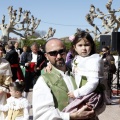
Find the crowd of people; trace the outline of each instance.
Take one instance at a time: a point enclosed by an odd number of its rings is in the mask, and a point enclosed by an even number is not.
[[[33,87],[41,73],[41,69],[46,66],[46,59],[43,52],[39,50],[39,47],[36,42],[32,44],[31,47],[27,46],[23,46],[23,48],[19,48],[19,43],[17,42],[15,42],[15,44],[8,42],[9,43],[4,46],[0,45],[0,99],[1,97],[0,104],[0,120],[9,120],[27,120],[29,119],[28,114],[28,106],[26,102],[29,100],[25,99],[22,99],[24,98],[22,97],[27,98],[27,95],[31,87],[32,89]],[[7,110],[8,111],[7,118],[5,113]],[[11,90],[11,84],[13,84],[12,87],[13,87]],[[7,97],[9,96],[10,98]],[[25,102],[26,104],[23,103]],[[8,105],[11,104],[10,106]],[[7,105],[6,103],[7,101]],[[12,108],[12,112],[11,110]],[[17,109],[17,113],[16,111]]]
[[[105,109],[107,104],[111,104],[111,83],[113,75],[116,71],[115,63],[114,57],[110,54],[108,46],[102,49],[102,56],[96,53],[95,44],[90,34],[85,31],[81,31],[75,34],[71,41],[71,48],[68,53],[64,44],[61,39],[56,38],[52,38],[48,40],[45,44],[44,48],[44,52],[40,49],[37,43],[32,43],[31,47],[27,46],[23,46],[23,48],[19,48],[19,43],[16,41],[14,45],[10,43],[4,46],[0,46],[0,99],[1,97],[0,106],[0,120],[29,120],[29,102],[27,98],[28,93],[32,87],[33,91],[32,99],[33,115],[33,120],[55,120],[60,119],[67,120],[80,119],[95,120],[99,120],[98,115],[102,113]]]

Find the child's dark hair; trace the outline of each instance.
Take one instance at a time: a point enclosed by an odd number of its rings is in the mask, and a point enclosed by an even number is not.
[[[10,83],[9,87],[12,87],[17,91],[23,92],[24,90],[24,88],[25,86],[23,81],[17,81]]]
[[[91,48],[91,50],[90,55],[94,54],[96,52],[95,48],[95,44],[93,39],[91,35],[87,32],[83,30],[79,30],[79,33],[75,33],[75,37],[73,41],[72,42],[72,47],[76,45],[77,43],[83,39],[86,39],[90,42],[92,50]],[[74,54],[78,54],[74,51],[73,52]]]

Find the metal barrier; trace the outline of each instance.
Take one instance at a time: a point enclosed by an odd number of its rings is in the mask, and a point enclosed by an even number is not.
[[[118,96],[120,95],[120,68],[119,66],[116,72],[113,76],[114,76],[112,81],[111,82],[111,96],[113,94],[114,96],[114,94]]]

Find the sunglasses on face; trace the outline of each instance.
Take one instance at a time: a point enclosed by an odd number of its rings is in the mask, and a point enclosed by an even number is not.
[[[49,54],[51,56],[57,56],[58,54],[63,55],[65,53],[65,49],[63,49],[56,51],[51,51],[46,53]]]
[[[102,52],[107,52],[104,50],[102,50]]]

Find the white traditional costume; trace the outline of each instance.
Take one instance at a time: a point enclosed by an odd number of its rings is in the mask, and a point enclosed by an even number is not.
[[[98,84],[99,84],[100,81],[103,76],[103,63],[99,55],[100,54],[93,54],[93,55],[86,57],[82,57],[78,55],[74,58],[72,66],[73,66],[72,68],[74,75],[75,73],[75,77],[76,83],[78,88],[80,87],[79,84],[80,86],[82,76],[85,76],[87,79],[87,83],[80,88],[80,89],[76,89],[74,92],[75,97],[78,98],[82,96],[86,95],[92,92],[96,89]]]
[[[10,83],[12,82],[12,77],[11,79],[12,75],[12,74],[10,66],[8,62],[9,61],[4,60],[6,59],[0,58],[0,91],[2,91],[4,92],[0,94],[0,105],[4,105],[6,102],[7,97],[7,93],[9,93],[9,92],[8,88]],[[4,120],[5,118],[4,113],[0,111],[0,120]]]
[[[67,106],[65,108],[63,111],[64,112],[74,112],[81,108],[83,105],[88,104],[95,110],[96,116],[88,120],[98,120],[97,115],[101,114],[105,109],[106,105],[105,106],[104,95],[104,89],[103,85],[102,85],[98,83],[102,83],[101,80],[103,77],[103,64],[101,59],[98,54],[93,54],[93,55],[86,57],[76,56],[73,61],[73,69],[72,69],[75,75],[75,80],[77,84],[78,89],[74,90],[73,92],[76,99]]]
[[[5,105],[0,105],[0,110],[3,111],[8,111],[8,114],[5,120],[29,120],[28,105],[28,100],[27,99],[22,97],[20,98],[15,98],[11,96],[11,97],[7,99],[7,104]]]

